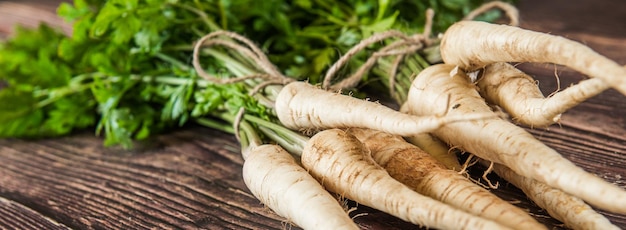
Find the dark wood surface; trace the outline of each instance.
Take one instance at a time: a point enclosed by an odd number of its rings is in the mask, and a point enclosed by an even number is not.
[[[0,139],[0,229],[250,229],[277,229],[290,228],[289,224],[259,203],[246,189],[241,178],[242,161],[236,140],[230,135],[202,127],[188,126],[157,137],[133,150],[102,147],[102,140],[88,131],[61,138],[32,141]],[[576,164],[610,182],[626,188],[626,98],[612,89],[564,113],[562,123],[545,129],[529,129],[536,137],[554,148]],[[626,64],[626,4],[622,0],[584,1],[554,1],[520,0],[519,5],[523,27],[565,36],[583,42],[621,64]],[[35,25],[41,16],[54,10],[57,1],[26,1],[12,2],[0,1],[0,35],[9,35],[13,24]],[[414,229],[418,227],[363,206],[352,213],[362,229]],[[558,230],[563,226],[526,199],[521,192],[508,184],[502,183],[495,193],[523,208],[527,209],[540,221]],[[539,79],[542,89],[548,93],[557,89],[553,65],[526,65],[522,68]],[[563,87],[581,79],[581,75],[567,69],[556,68]],[[602,212],[616,225],[626,229],[626,216]],[[44,21],[59,22],[59,20],[45,16]]]

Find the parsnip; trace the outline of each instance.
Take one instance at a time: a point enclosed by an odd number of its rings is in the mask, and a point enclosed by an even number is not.
[[[502,119],[494,117],[489,119],[450,123],[432,132],[438,137],[451,146],[456,146],[481,158],[508,166],[517,173],[537,180],[576,196],[602,209],[617,213],[626,214],[626,191],[621,188],[584,171],[563,157],[557,152],[536,139],[522,128]],[[409,92],[409,98],[405,106],[407,112],[418,115],[429,115],[441,113],[441,108],[448,108],[447,114],[461,115],[468,113],[487,113],[491,110],[464,73],[451,65],[440,64],[432,66],[422,71],[415,79]]]
[[[502,107],[505,111],[511,115],[514,121],[532,127],[542,127],[547,126],[559,121],[561,114],[571,108],[609,88],[602,79],[596,78],[584,80],[575,85],[569,87],[546,98],[538,87],[534,79],[510,64],[502,62],[487,65],[482,72],[481,76],[476,83],[480,90],[480,94],[485,98],[488,103],[495,104]]]
[[[279,215],[285,217],[291,222],[304,229],[359,229],[334,197],[329,193],[305,170],[297,164],[293,157],[278,145],[260,145],[250,149],[243,166],[243,176],[245,184],[260,201]]]
[[[506,25],[498,25],[485,22],[473,21],[461,21],[450,26],[444,34],[440,46],[441,56],[445,63],[458,66],[468,72],[473,72],[493,63],[500,62],[538,62],[565,65],[590,77],[602,79],[604,83],[593,84],[594,88],[586,90],[595,92],[602,91],[607,85],[626,95],[626,69],[617,63],[594,51],[590,48],[578,42],[558,36],[527,30],[517,27]]]
[[[495,222],[472,215],[417,193],[406,186],[390,177],[385,170],[375,163],[369,154],[367,149],[356,137],[338,129],[329,129],[320,132],[313,136],[304,148],[301,159],[304,167],[329,190],[360,203],[386,212],[402,219],[416,224],[433,228],[448,229],[510,229]]]
[[[416,146],[425,151],[438,161],[445,165],[447,169],[456,170],[461,170],[462,168],[457,156],[452,149],[435,137],[428,133],[419,134],[405,137],[408,142]]]
[[[597,229],[610,230],[619,230],[620,228],[614,225],[605,217],[597,212],[583,201],[562,191],[549,186],[536,180],[521,176],[517,174],[503,165],[495,164],[493,170],[496,174],[520,189],[532,200],[540,207],[545,209],[554,218],[561,221],[569,228],[581,230],[593,230]]]
[[[470,213],[496,222],[514,229],[524,230],[531,229],[548,229],[543,225],[539,223],[525,211],[501,199],[492,193],[455,171],[447,169],[434,158],[419,148],[407,142],[401,137],[375,130],[351,128],[346,131],[352,134],[365,144],[375,162],[384,168],[390,176],[408,186],[419,193],[430,197]]]
[[[276,99],[275,108],[278,118],[286,127],[297,130],[309,130],[316,131],[331,128],[341,128],[356,127],[376,129],[395,134],[406,136],[433,131],[445,124],[455,122],[486,118],[485,114],[465,114],[457,116],[441,116],[436,114],[425,116],[410,115],[399,112],[381,104],[323,90],[304,82],[292,82],[281,89]]]

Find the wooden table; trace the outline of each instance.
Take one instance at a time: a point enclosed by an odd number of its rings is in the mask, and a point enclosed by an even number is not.
[[[188,126],[157,137],[134,150],[102,147],[102,139],[88,131],[61,138],[32,141],[0,139],[0,229],[148,229],[283,229],[290,225],[259,203],[246,189],[241,178],[242,161],[237,142],[230,135],[202,127]],[[619,186],[626,187],[626,98],[612,89],[564,113],[562,123],[545,129],[534,129],[529,131],[581,167]],[[519,0],[523,27],[565,36],[585,43],[621,64],[626,64],[626,4],[621,0],[551,1]],[[0,33],[6,36],[14,23],[32,24],[38,15],[49,21],[59,22],[49,16],[57,1],[22,1],[17,5],[0,1]],[[360,215],[354,219],[365,229],[416,229],[412,225],[367,207],[360,206],[353,214]],[[522,192],[503,182],[494,192],[528,210],[540,221],[556,229],[563,227],[525,198]],[[554,74],[556,66],[545,65],[523,65],[524,69],[539,79],[544,92],[552,92],[557,88]],[[580,74],[558,67],[562,87],[583,78]],[[626,216],[602,212],[621,228],[626,228]]]

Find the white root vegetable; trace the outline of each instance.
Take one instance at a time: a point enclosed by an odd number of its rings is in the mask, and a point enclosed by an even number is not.
[[[476,21],[462,21],[454,24],[448,28],[442,39],[440,47],[442,58],[446,64],[457,65],[469,73],[480,69],[487,65],[498,62],[531,62],[552,63],[567,66],[590,77],[602,79],[605,83],[593,85],[597,88],[588,90],[601,91],[607,85],[626,95],[626,69],[617,63],[594,51],[590,48],[578,42],[558,36],[527,30],[517,27],[506,25],[500,25]]]
[[[304,229],[347,229],[359,230],[358,226],[351,219],[336,199],[329,193],[305,170],[298,164],[292,156],[279,146],[275,145],[260,145],[251,149],[243,165],[243,176],[245,184],[260,201],[279,215],[285,217],[291,222]]]
[[[609,88],[602,79],[596,78],[584,80],[575,85],[569,87],[562,91],[558,92],[547,98],[543,94],[538,87],[534,79],[510,64],[502,62],[488,65],[483,69],[481,77],[476,83],[480,90],[480,94],[485,98],[488,103],[499,105],[508,113],[512,116],[513,120],[522,124],[533,127],[542,127],[547,126],[559,121],[562,113]]]
[[[429,132],[449,123],[486,118],[485,114],[466,114],[458,116],[442,116],[435,114],[427,116],[418,116],[402,113],[380,104],[373,102],[359,99],[349,96],[326,91],[304,82],[294,82],[286,85],[279,93],[276,99],[275,108],[278,118],[284,126],[297,130],[309,130],[316,131],[331,128],[342,128],[355,127],[376,129],[395,134],[406,136]]]
[[[423,150],[429,154],[439,162],[446,166],[447,169],[455,170],[457,171],[462,169],[462,167],[458,160],[457,155],[446,144],[441,142],[440,140],[428,133],[424,133],[405,137],[408,142],[418,147]]]
[[[514,229],[524,230],[531,229],[548,229],[538,222],[525,211],[501,199],[489,191],[481,187],[455,171],[447,169],[434,158],[419,148],[407,142],[401,137],[375,130],[351,128],[346,131],[359,139],[371,151],[370,153],[375,162],[384,168],[390,176],[406,185],[417,192],[478,216],[491,220]]]
[[[536,139],[522,128],[500,118],[486,119],[452,123],[445,125],[432,133],[451,146],[456,146],[481,158],[508,166],[517,173],[537,180],[576,196],[599,208],[616,213],[626,214],[626,191],[621,188],[585,171],[563,157],[557,152]],[[449,108],[446,113],[458,115],[469,113],[485,113],[491,111],[489,107],[465,74],[461,71],[451,72],[456,69],[453,65],[440,64],[432,66],[422,71],[416,78],[411,87],[405,109],[410,113],[418,115],[426,115],[440,113],[441,108]]]
[[[605,217],[597,212],[583,201],[562,191],[549,186],[536,180],[521,176],[504,166],[497,164],[493,164],[493,171],[498,175],[520,189],[532,200],[540,207],[545,209],[551,216],[560,221],[570,228],[580,230],[593,230],[597,229],[610,230],[619,230],[620,228],[614,225]]]
[[[338,129],[329,129],[320,132],[313,136],[304,148],[302,155],[302,165],[319,181],[329,190],[367,206],[375,208],[410,222],[423,226],[442,229],[510,229],[495,222],[472,215],[430,198],[419,194],[389,176],[386,171],[374,162],[364,145],[356,137]]]

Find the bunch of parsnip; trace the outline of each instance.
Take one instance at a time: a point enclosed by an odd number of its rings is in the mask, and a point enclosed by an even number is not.
[[[270,99],[267,105],[278,120],[272,123],[242,114],[240,120],[259,126],[261,131],[276,144],[262,144],[253,132],[243,131],[244,179],[251,192],[266,205],[295,224],[306,229],[358,229],[332,194],[337,194],[419,225],[439,229],[546,229],[526,212],[502,200],[455,171],[461,168],[456,156],[449,154],[449,146],[472,153],[492,170],[521,189],[541,207],[573,229],[619,229],[587,204],[615,213],[626,214],[626,190],[587,173],[535,138],[518,125],[543,126],[557,122],[560,114],[584,100],[612,87],[624,94],[626,69],[579,43],[559,37],[530,31],[511,26],[469,21],[462,21],[451,26],[440,39],[429,40],[428,36],[411,36],[394,33],[371,37],[364,42],[377,42],[395,36],[402,42],[393,43],[372,54],[372,64],[368,60],[356,74],[332,85],[316,86],[284,77],[253,44],[244,38],[231,35],[224,39],[211,33],[197,43],[194,61],[196,70],[207,79],[215,78],[204,73],[198,59],[201,50],[221,46],[234,50],[237,55],[255,57],[229,69],[235,77],[232,81],[260,80],[251,95],[260,95]],[[396,77],[395,72],[408,70],[411,84],[398,86],[404,79],[391,79],[391,88],[398,88],[396,98],[403,98],[401,112],[377,103],[359,99],[327,89],[345,89],[354,85],[355,79],[372,68],[382,75]],[[545,99],[533,80],[507,62],[545,62],[565,65],[593,77]],[[409,70],[427,62],[415,54],[430,43],[437,43],[444,63],[423,65],[416,71]],[[503,118],[491,108],[495,105],[502,107],[514,120]],[[391,56],[397,58],[374,66],[378,58]],[[248,47],[239,46],[230,39],[234,39]],[[293,131],[302,131],[308,136],[301,136]],[[336,71],[338,67],[332,66],[328,72]]]
[[[586,54],[569,54],[575,57],[590,57],[587,63],[600,59],[595,65],[604,65],[616,73],[608,76],[625,76],[626,69],[599,55],[582,45],[559,37],[528,31],[510,26],[464,21],[454,25],[445,33],[439,45],[444,63],[424,67],[404,90],[408,92],[401,113],[377,103],[355,98],[284,77],[251,42],[235,34],[220,38],[219,34],[209,34],[197,43],[194,56],[196,70],[207,79],[220,80],[204,72],[198,59],[203,48],[215,57],[214,46],[223,46],[242,56],[254,56],[240,65],[229,58],[230,71],[237,77],[229,81],[260,81],[252,94],[270,98],[268,105],[279,121],[272,123],[244,115],[239,119],[262,127],[263,133],[275,141],[278,145],[262,144],[251,132],[243,131],[244,179],[252,193],[266,205],[295,224],[306,229],[353,229],[357,228],[330,192],[381,210],[418,225],[441,229],[540,229],[545,228],[525,212],[504,201],[447,167],[460,168],[455,156],[451,160],[427,154],[445,151],[450,148],[434,138],[480,157],[493,170],[525,191],[530,198],[568,226],[577,229],[619,229],[585,203],[616,213],[626,214],[626,191],[582,170],[536,139],[522,128],[496,114],[480,93],[501,107],[527,105],[525,111],[543,110],[531,102],[542,103],[574,90],[581,92],[561,99],[569,102],[545,116],[542,112],[538,118],[526,118],[530,112],[510,112],[516,120],[528,125],[551,124],[558,115],[582,100],[611,86],[621,91],[621,80],[593,78],[547,99],[543,98],[531,78],[505,62],[543,62],[562,63],[580,69],[586,68],[545,58],[564,49],[544,47],[564,44]],[[526,53],[498,58],[498,53],[506,53],[518,44],[523,45]],[[464,33],[487,33],[473,45]],[[516,92],[515,101],[501,100],[512,92]],[[477,70],[479,79],[473,80],[466,72]],[[498,89],[512,84],[525,90]],[[300,136],[292,131],[305,131],[310,137]],[[597,88],[585,89],[590,81]],[[417,145],[409,144],[403,137],[413,140]],[[297,162],[288,152],[299,157]],[[510,83],[522,79],[522,84]],[[400,61],[394,69],[402,68]],[[506,57],[524,57],[518,60]],[[532,59],[533,55],[544,59]]]

